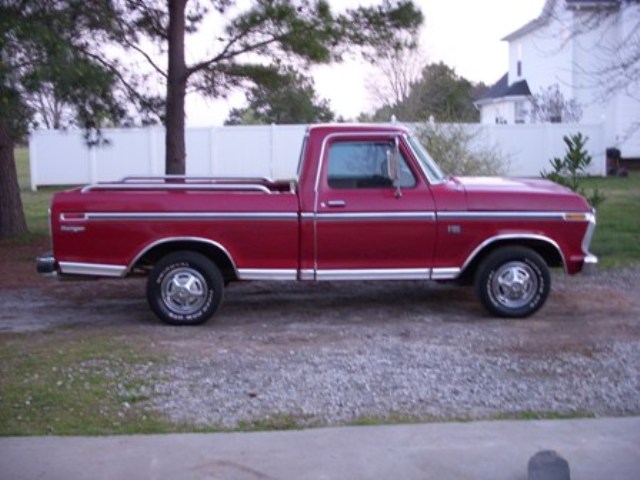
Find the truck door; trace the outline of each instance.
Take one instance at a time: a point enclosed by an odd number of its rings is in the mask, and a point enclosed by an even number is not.
[[[435,240],[436,222],[434,203],[429,187],[405,148],[401,144],[399,164],[399,189],[393,186],[388,165],[390,152],[394,147],[394,138],[375,136],[346,137],[339,135],[326,141],[318,180],[315,205],[316,265],[315,278],[319,280],[362,279],[429,278]]]

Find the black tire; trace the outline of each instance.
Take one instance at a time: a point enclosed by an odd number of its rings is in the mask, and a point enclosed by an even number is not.
[[[550,290],[550,275],[548,266],[541,256],[528,248],[520,247],[505,247],[492,252],[483,260],[478,269],[475,278],[476,291],[483,306],[493,315],[506,318],[523,318],[531,315],[541,308],[547,300]]]
[[[172,325],[197,325],[205,322],[214,315],[221,303],[223,297],[224,281],[220,271],[213,261],[200,253],[187,251],[180,251],[168,255],[162,258],[156,263],[147,280],[147,301],[152,311],[163,321]]]

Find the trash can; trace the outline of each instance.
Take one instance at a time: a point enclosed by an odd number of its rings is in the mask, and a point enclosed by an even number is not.
[[[606,162],[607,174],[611,176],[617,175],[619,170],[620,166],[621,151],[617,148],[606,148]]]

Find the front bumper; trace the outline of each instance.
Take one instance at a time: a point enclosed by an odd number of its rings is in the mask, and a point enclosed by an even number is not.
[[[590,274],[597,271],[598,258],[589,251],[596,226],[596,212],[594,208],[588,218],[589,223],[582,242],[582,249],[585,256],[583,264],[582,271],[585,274]]]
[[[55,258],[51,252],[48,252],[41,255],[36,258],[36,269],[38,273],[44,275],[49,276],[53,276],[57,275],[58,271],[58,266],[57,262]]]
[[[597,270],[598,258],[592,254],[588,254],[584,260],[582,269],[582,273],[587,275],[595,273]]]

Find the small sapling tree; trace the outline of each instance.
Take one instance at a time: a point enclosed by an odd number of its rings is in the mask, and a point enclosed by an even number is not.
[[[597,188],[596,188],[587,193],[582,184],[583,177],[588,176],[588,171],[592,162],[592,158],[585,147],[588,137],[581,135],[583,134],[579,132],[575,134],[564,136],[563,140],[567,148],[564,158],[554,158],[549,161],[553,170],[550,172],[545,171],[541,172],[541,176],[569,188],[575,192],[584,196],[595,209],[606,199]]]

